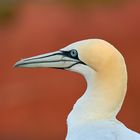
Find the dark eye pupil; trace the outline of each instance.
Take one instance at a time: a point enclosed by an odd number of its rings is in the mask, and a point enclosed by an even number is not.
[[[78,54],[76,50],[72,50],[71,49],[70,54],[72,57],[77,57]]]

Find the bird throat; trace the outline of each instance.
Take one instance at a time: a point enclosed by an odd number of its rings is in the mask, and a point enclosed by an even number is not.
[[[87,71],[84,75],[85,78],[87,83],[87,88],[84,94],[78,99],[68,117],[67,121],[68,125],[68,129],[70,128],[77,127],[85,123],[92,122],[94,123],[95,121],[102,120],[115,119],[118,113],[121,108],[126,92],[127,88],[127,73],[126,66],[123,58],[119,60],[116,60],[116,62],[110,63],[104,68],[100,71],[97,72],[93,70],[93,69],[89,67]]]

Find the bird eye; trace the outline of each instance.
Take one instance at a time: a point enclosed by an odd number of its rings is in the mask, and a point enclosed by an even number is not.
[[[73,50],[70,51],[70,52],[71,57],[75,57],[74,58],[78,56],[78,55],[77,51],[73,49]]]

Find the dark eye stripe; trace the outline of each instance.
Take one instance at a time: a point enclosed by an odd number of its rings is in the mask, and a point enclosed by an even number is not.
[[[78,56],[78,55],[77,51],[73,49],[74,50],[66,51],[61,51],[63,55],[74,59],[80,60]],[[74,53],[75,53],[75,54],[74,55]],[[77,53],[77,54],[76,55],[76,53]]]

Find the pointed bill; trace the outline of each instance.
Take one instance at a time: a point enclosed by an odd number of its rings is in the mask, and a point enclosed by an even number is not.
[[[36,56],[24,59],[23,59],[19,61],[15,64],[15,67],[41,67],[55,68],[66,69],[72,67],[72,66],[77,64],[81,62],[80,61],[75,59],[73,59],[64,55],[65,54],[61,51],[57,51],[55,52],[49,53]]]

